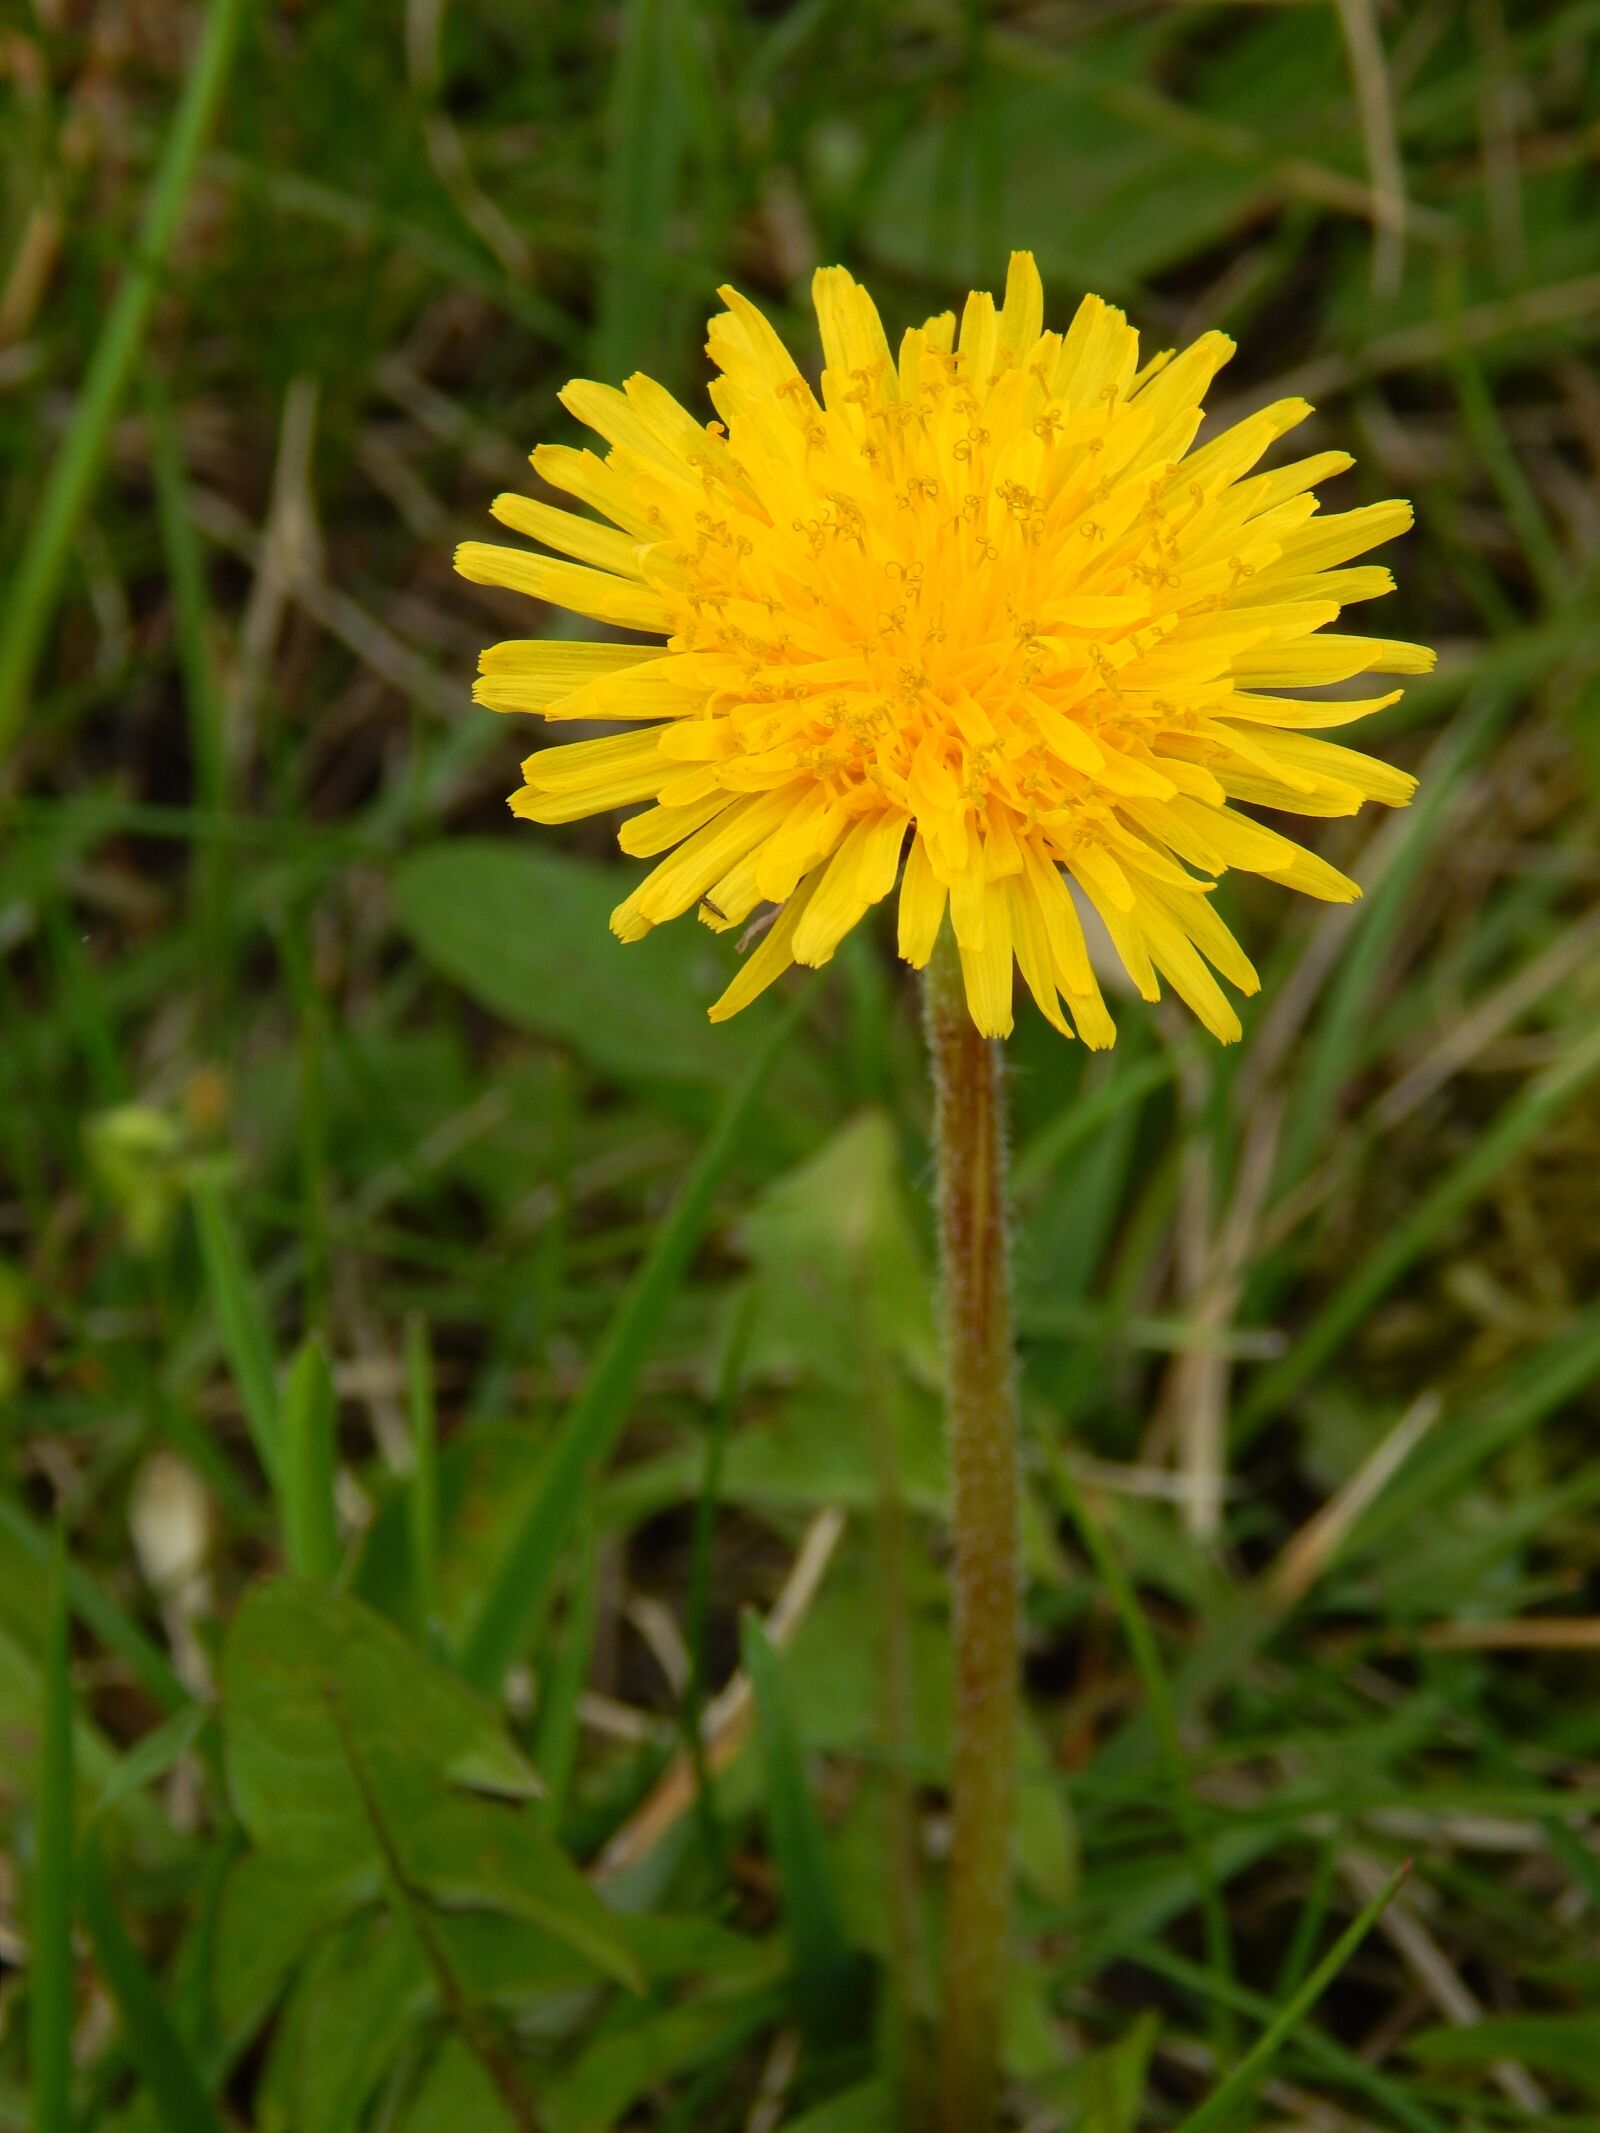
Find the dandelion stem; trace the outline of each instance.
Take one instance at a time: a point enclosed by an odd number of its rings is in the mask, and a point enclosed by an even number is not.
[[[924,986],[925,1022],[934,1075],[943,1311],[953,1483],[956,1695],[952,1853],[949,1879],[940,2109],[946,2133],[989,2133],[996,2115],[1018,1706],[1019,1607],[1016,1409],[1006,1238],[1004,1121],[998,1045],[978,1034],[968,1011],[958,953],[946,928],[928,965]]]

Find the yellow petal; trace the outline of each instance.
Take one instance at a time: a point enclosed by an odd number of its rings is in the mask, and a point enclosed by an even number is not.
[[[908,820],[902,813],[859,819],[837,848],[822,875],[820,885],[794,940],[796,959],[816,966],[827,961],[846,932],[853,928],[871,905],[887,894],[894,881]]]
[[[932,952],[945,913],[948,893],[933,871],[921,833],[914,837],[902,876],[898,916],[898,950],[902,958],[914,968],[924,968]]]
[[[789,968],[794,960],[793,937],[817,887],[821,875],[812,875],[790,897],[721,997],[708,1011],[712,1022],[722,1022],[741,1010]]]
[[[958,943],[969,1011],[979,1032],[986,1037],[1009,1037],[1013,1027],[1013,965],[1009,897],[1005,884],[984,891],[986,906],[980,946]]]
[[[661,595],[640,584],[576,564],[483,543],[469,542],[457,547],[455,569],[471,582],[513,590],[621,627],[665,634],[675,627],[675,610]]]
[[[638,577],[638,542],[625,533],[514,493],[502,493],[491,503],[492,514],[503,524],[568,556],[623,576]]]
[[[545,712],[550,707],[599,678],[612,676],[652,659],[651,648],[558,640],[510,640],[485,649],[479,658],[480,677],[474,688],[474,699],[497,711]]]

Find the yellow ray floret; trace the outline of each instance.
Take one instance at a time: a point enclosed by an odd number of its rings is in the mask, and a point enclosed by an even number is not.
[[[624,941],[693,909],[718,931],[749,928],[750,943],[712,1018],[734,1014],[795,962],[818,965],[898,882],[900,955],[920,968],[949,915],[979,1029],[1009,1034],[1016,972],[1053,1026],[1098,1048],[1114,1039],[1082,925],[1091,912],[1142,996],[1156,998],[1164,981],[1223,1042],[1240,1032],[1220,979],[1249,995],[1257,974],[1208,898],[1229,867],[1335,902],[1360,893],[1344,874],[1235,803],[1318,817],[1409,801],[1413,780],[1380,760],[1320,737],[1396,700],[1306,695],[1371,673],[1418,674],[1433,664],[1425,647],[1331,630],[1340,611],[1391,589],[1386,569],[1352,561],[1407,529],[1411,507],[1395,500],[1324,516],[1312,491],[1351,462],[1335,451],[1259,472],[1262,456],[1311,409],[1283,399],[1193,450],[1206,389],[1233,349],[1220,333],[1144,362],[1124,315],[1090,295],[1063,334],[1044,330],[1043,292],[1031,254],[1017,253],[999,306],[983,292],[890,343],[871,297],[843,268],[821,269],[813,285],[824,363],[815,389],[760,310],[732,289],[708,330],[716,420],[702,425],[651,379],[571,383],[561,399],[608,449],[539,446],[532,461],[544,482],[599,518],[510,494],[493,515],[554,554],[468,542],[456,558],[461,573],[662,642],[515,641],[484,652],[476,694],[487,706],[622,728],[531,754],[514,811],[545,824],[646,803],[621,829],[623,850],[658,862],[613,914]]]

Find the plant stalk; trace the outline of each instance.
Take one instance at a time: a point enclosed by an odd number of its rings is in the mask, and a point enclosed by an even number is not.
[[[925,1022],[934,1078],[943,1315],[953,1492],[955,1697],[952,1850],[948,1886],[940,2109],[944,2133],[990,2133],[997,2110],[1019,1695],[1019,1522],[1015,1375],[1007,1258],[1003,1097],[998,1044],[979,1035],[967,1008],[958,952],[947,926],[934,951],[924,979]]]

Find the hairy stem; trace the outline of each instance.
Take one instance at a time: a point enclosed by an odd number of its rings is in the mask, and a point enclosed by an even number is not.
[[[930,962],[924,990],[926,1028],[934,1075],[943,1309],[953,1487],[956,1693],[952,1853],[949,1879],[940,2108],[946,2133],[989,2133],[996,2114],[1018,1711],[1019,1605],[1016,1409],[1006,1236],[1004,1123],[998,1046],[978,1034],[968,1012],[957,950],[946,928]]]

